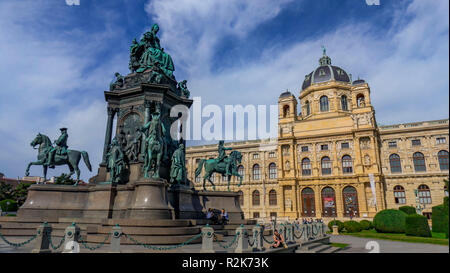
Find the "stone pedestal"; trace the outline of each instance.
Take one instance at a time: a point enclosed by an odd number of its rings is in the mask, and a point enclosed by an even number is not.
[[[332,234],[335,235],[339,235],[338,228],[338,226],[334,225],[332,227]]]

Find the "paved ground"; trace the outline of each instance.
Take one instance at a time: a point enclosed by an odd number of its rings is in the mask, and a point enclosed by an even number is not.
[[[372,238],[363,238],[345,235],[333,235],[330,240],[330,242],[335,243],[343,243],[350,244],[350,247],[337,253],[366,253],[377,250],[371,247],[367,250],[365,245],[369,242],[374,241],[379,244],[379,252],[382,253],[449,253],[449,246],[431,244],[417,243],[412,243],[395,241],[383,240]]]
[[[384,240],[369,238],[364,238],[342,235],[334,236],[333,234],[330,241],[336,243],[345,243],[351,245],[337,253],[367,253],[371,251],[365,248],[366,244],[371,241],[375,241],[379,246],[380,253],[449,253],[449,247],[440,245],[416,243],[410,243]],[[0,253],[30,253],[34,246],[34,242],[32,242],[26,246],[18,248],[15,248],[8,245],[2,240],[0,238]],[[160,252],[160,251],[147,249],[141,246],[136,246],[126,245],[121,248],[124,253]],[[194,245],[188,245],[178,249],[165,252],[198,253],[201,247],[201,244],[196,244]],[[103,245],[100,249],[93,251],[80,247],[82,253],[102,252],[104,253],[109,251],[109,245]],[[214,243],[214,249],[218,252],[234,252],[234,246],[227,249],[222,248],[218,243]],[[23,242],[25,239],[18,237],[8,237],[8,240],[16,243]],[[226,237],[227,242],[222,242],[221,245],[229,245],[229,243],[233,237]],[[87,244],[90,246],[95,246],[98,244]],[[61,252],[62,248],[60,248],[58,252]]]

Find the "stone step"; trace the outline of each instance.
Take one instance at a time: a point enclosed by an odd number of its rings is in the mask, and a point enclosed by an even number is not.
[[[197,234],[201,232],[201,229],[198,227],[172,227],[168,228],[166,227],[162,228],[158,227],[122,227],[122,231],[127,234],[134,235],[149,235],[147,234],[156,235],[186,235]],[[93,229],[88,229],[88,234],[106,234],[111,233],[113,227],[107,226],[107,227],[103,226],[96,229],[96,232],[93,231]]]
[[[335,253],[341,251],[339,250],[343,250],[341,248],[337,247],[333,247],[331,246],[330,248],[323,251],[320,253]]]
[[[324,244],[316,248],[314,248],[315,253],[321,253],[333,247],[330,245],[329,245]]]

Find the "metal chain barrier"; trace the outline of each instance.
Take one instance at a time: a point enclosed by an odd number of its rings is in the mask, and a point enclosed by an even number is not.
[[[316,226],[318,225],[313,224],[312,227],[312,234],[314,238],[316,235],[318,235],[319,231],[318,227]],[[316,227],[316,231],[318,232],[314,232],[314,227]]]
[[[105,244],[108,239],[110,235],[109,233],[105,238],[103,242],[99,243],[97,246],[91,247],[87,245],[86,241],[83,240],[81,234],[80,237],[80,242],[83,246],[83,247],[92,251],[93,251],[100,248]]]
[[[148,249],[156,250],[161,251],[170,250],[182,247],[197,239],[203,235],[203,233],[200,233],[196,235],[184,242],[180,244],[171,246],[163,247],[156,247],[148,244],[142,243],[135,239],[129,235],[124,233],[121,235],[138,245],[142,246]]]
[[[262,237],[265,242],[269,244],[274,244],[274,241],[269,241],[265,238],[264,234]]]
[[[294,229],[294,236],[296,239],[300,239],[302,237],[305,230],[305,228],[301,228],[301,230],[300,227],[298,227],[299,231],[300,229],[301,231],[300,235],[298,237],[296,234]]]
[[[65,236],[63,236],[61,240],[57,246],[54,245],[52,241],[51,232],[48,232],[47,234],[49,242],[50,245],[53,250],[56,250],[60,248],[63,244],[65,240]]]
[[[214,234],[214,239],[218,242],[219,246],[225,249],[227,249],[231,247],[235,243],[238,236],[240,235],[239,232],[237,232],[234,237],[232,241],[228,244],[226,245],[222,245],[221,243],[217,238],[216,234]]]
[[[21,247],[26,245],[33,241],[35,238],[36,240],[37,235],[33,235],[32,237],[25,241],[21,243],[14,243],[7,240],[2,233],[0,233],[0,237],[5,243],[9,245],[18,248],[16,247]]]
[[[250,237],[247,232],[247,230],[244,235],[245,235],[245,238],[247,238],[248,243],[250,247],[253,247],[254,243],[255,245],[256,240],[257,239],[255,239],[258,233],[257,231],[254,232],[253,237],[253,239],[254,237],[253,242],[251,242]]]

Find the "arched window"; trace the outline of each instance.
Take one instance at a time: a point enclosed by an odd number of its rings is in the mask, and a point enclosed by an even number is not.
[[[343,193],[344,209],[344,216],[348,217],[352,216],[353,217],[359,217],[359,211],[358,198],[357,191],[354,187],[350,186],[348,186],[343,189],[342,195]]]
[[[341,95],[341,107],[343,111],[348,111],[347,96],[343,95],[342,97]]]
[[[239,203],[241,207],[242,206],[244,205],[244,198],[243,193],[240,189],[238,192]]]
[[[389,157],[391,173],[401,173],[402,171],[401,165],[400,156],[396,154],[391,154]]]
[[[336,215],[336,203],[335,190],[330,187],[325,187],[322,191],[322,200],[323,216],[326,217],[335,217]]]
[[[322,96],[320,99],[320,111],[323,112],[329,111],[329,105],[327,96]]]
[[[259,206],[260,204],[260,194],[258,190],[254,190],[256,191],[253,191],[252,196],[252,205],[255,206]]]
[[[269,193],[269,205],[274,206],[278,205],[277,204],[277,194],[275,190],[270,190]]]
[[[358,94],[357,97],[357,107],[365,107],[365,100],[364,95],[360,94]]]
[[[348,155],[346,155],[342,157],[342,163],[343,173],[352,173],[352,160],[350,156]]]
[[[429,187],[426,185],[421,185],[418,187],[418,191],[419,201],[421,204],[431,204],[432,202],[431,197],[431,193]]]
[[[398,185],[394,187],[394,195],[395,203],[398,204],[406,204],[406,197],[404,188],[401,186]]]
[[[258,164],[255,164],[253,167],[253,180],[260,180],[260,168]]]
[[[438,159],[441,171],[442,170],[448,170],[449,168],[449,153],[447,151],[443,150],[439,152],[438,153]]]
[[[239,165],[237,169],[238,174],[242,176],[244,176],[244,167],[241,165]]]
[[[420,172],[426,171],[425,159],[423,154],[419,152],[417,152],[413,154],[413,159],[415,171]]]
[[[302,161],[302,175],[306,176],[310,176],[311,174],[311,163],[309,159],[310,158],[304,158]]]
[[[290,110],[288,105],[285,105],[283,108],[283,117],[288,117],[290,114]]]
[[[305,105],[306,111],[306,116],[310,115],[310,105],[309,101],[306,101]]]
[[[314,192],[310,187],[303,189],[301,193],[302,205],[302,216],[306,217],[314,217],[315,215],[315,196]]]
[[[271,163],[269,166],[269,178],[272,179],[276,179],[277,177],[277,168],[275,163]]]
[[[331,173],[331,162],[329,157],[324,157],[321,159],[321,163],[322,175],[330,175]]]

